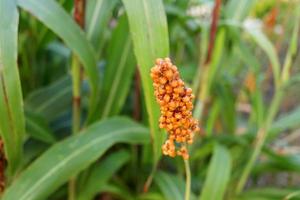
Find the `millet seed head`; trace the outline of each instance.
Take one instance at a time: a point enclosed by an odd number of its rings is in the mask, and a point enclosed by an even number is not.
[[[199,122],[192,117],[193,102],[194,96],[191,88],[187,88],[184,83],[180,78],[178,70],[176,66],[172,64],[171,60],[168,58],[164,59],[157,59],[156,64],[151,70],[151,77],[153,81],[154,93],[157,101],[160,106],[161,114],[160,118],[159,123],[160,128],[166,129],[168,133],[168,138],[162,147],[163,153],[164,155],[168,155],[174,157],[177,155],[181,156],[185,159],[188,159],[189,157],[188,151],[185,144],[191,144],[193,141],[193,133],[199,131],[198,123]],[[181,146],[178,151],[175,144],[176,144],[176,143]]]

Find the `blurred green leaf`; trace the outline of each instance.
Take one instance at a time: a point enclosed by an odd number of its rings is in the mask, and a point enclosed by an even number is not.
[[[269,60],[270,60],[273,73],[273,76],[276,88],[278,86],[280,77],[280,64],[279,59],[276,52],[275,48],[268,38],[266,36],[260,29],[251,27],[245,27],[245,29],[251,36],[254,40],[265,52],[269,58]]]
[[[96,57],[92,47],[88,41],[84,33],[80,28],[74,21],[70,15],[54,0],[18,0],[18,3],[21,8],[29,12],[36,17],[62,39],[67,45],[76,55],[82,63],[86,73],[88,77],[91,90],[90,103],[90,114],[95,111],[96,102],[98,97],[98,89],[99,81],[98,72],[96,66]]]
[[[300,126],[299,121],[300,123],[300,107],[297,108],[293,110],[288,113],[284,114],[272,123],[272,125],[270,129],[271,135],[273,137],[282,132],[288,129],[292,129]]]
[[[171,175],[160,171],[161,172],[157,172],[154,178],[155,183],[157,184],[164,195],[165,199],[168,200],[180,200],[184,199],[184,186],[182,187],[179,186],[178,183],[179,182],[177,177]]]
[[[148,193],[143,194],[137,198],[139,199],[137,200],[165,200],[165,199],[161,194],[157,193],[153,193],[148,192]]]
[[[239,21],[243,21],[247,16],[253,5],[255,4],[256,0],[241,0],[243,1],[237,0],[231,0],[227,3],[226,4],[226,15],[227,19],[229,19]]]
[[[161,148],[165,135],[159,131],[158,120],[160,115],[158,106],[155,100],[150,72],[151,67],[155,64],[155,60],[160,57],[166,57],[169,53],[169,48],[167,22],[163,5],[162,0],[154,0],[150,1],[146,0],[123,0],[123,1],[128,18],[131,35],[133,42],[135,54],[141,76],[143,88],[149,120],[150,127],[154,149],[154,165],[158,161],[161,155]]]
[[[91,42],[93,45],[98,56],[100,49],[102,46],[104,41],[103,36],[105,30],[107,29],[106,26],[112,14],[112,11],[118,1],[116,0],[88,0],[86,5],[87,9],[86,14],[86,27],[87,37]]]
[[[75,175],[97,160],[106,150],[114,144],[119,142],[132,143],[147,143],[149,140],[148,130],[136,123],[126,118],[115,118],[96,123],[90,127],[82,131],[81,134],[71,137],[53,146],[30,165],[6,191],[3,197],[3,200],[10,200],[14,199],[23,200],[29,200],[44,199],[59,187],[67,181],[70,177]]]
[[[101,115],[103,119],[109,116],[118,114],[122,108],[129,90],[134,71],[136,65],[134,56],[132,48],[132,43],[129,35],[128,24],[125,14],[119,21],[119,23],[112,36],[111,42],[108,48],[107,63],[105,67],[103,86],[101,91],[102,97],[100,105]]]
[[[26,132],[32,137],[36,139],[50,144],[55,142],[56,140],[46,122],[43,118],[43,117],[38,114],[31,112],[26,111]]]
[[[128,152],[124,150],[120,150],[111,154],[106,158],[100,162],[94,164],[90,170],[88,178],[82,183],[80,188],[78,188],[78,200],[91,200],[100,190],[113,175],[129,160],[130,156]]]
[[[66,76],[48,86],[44,88],[39,89],[29,94],[25,101],[25,108],[30,111],[36,112],[44,117],[49,121],[51,121],[69,109],[71,109],[72,101],[72,89],[71,80],[70,76]]]
[[[13,175],[18,169],[21,163],[23,143],[23,139],[25,131],[25,124],[23,106],[22,94],[18,69],[17,62],[17,55],[18,51],[17,46],[17,41],[19,18],[19,14],[17,9],[15,0],[1,0],[0,5],[0,78],[0,134],[4,144],[5,156],[8,162],[8,167],[9,175]]]
[[[293,59],[296,55],[297,53],[298,39],[299,35],[300,17],[300,7],[298,3],[298,6],[295,11],[295,17],[294,15],[295,20],[295,24],[294,27],[290,40],[289,46],[284,63],[282,73],[282,78],[283,82],[284,82],[288,81],[290,76],[291,71],[290,69],[292,65],[293,61]]]
[[[105,185],[101,191],[101,192],[105,192],[109,193],[113,195],[113,197],[118,197],[122,199],[123,200],[135,200],[137,199],[133,197],[128,189],[123,186],[119,184],[111,184],[109,185]]]
[[[234,200],[285,200],[284,197],[285,197],[289,194],[298,190],[293,189],[283,188],[253,188],[255,189],[251,189],[245,192],[239,197]],[[300,198],[298,197],[294,198],[291,199],[293,200],[299,200]]]
[[[230,154],[226,148],[220,145],[216,144],[214,148],[213,156],[210,162],[208,172],[200,197],[201,200],[222,200],[224,197],[225,192],[227,184],[229,180],[231,171],[231,158]]]

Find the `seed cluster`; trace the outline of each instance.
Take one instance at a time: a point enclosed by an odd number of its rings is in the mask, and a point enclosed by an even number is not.
[[[160,106],[161,116],[159,120],[159,124],[160,128],[166,129],[168,133],[168,138],[162,147],[163,153],[164,155],[168,155],[174,157],[177,155],[181,156],[185,159],[188,159],[189,155],[185,144],[189,144],[193,143],[193,136],[194,132],[199,131],[198,123],[199,122],[192,117],[192,112],[193,106],[192,101],[194,97],[192,93],[192,89],[185,87],[184,82],[180,78],[179,73],[176,66],[172,64],[171,60],[168,58],[163,59],[157,59],[156,64],[151,70],[151,77],[153,80],[153,84],[155,92],[156,99]],[[177,151],[176,143],[181,146]]]

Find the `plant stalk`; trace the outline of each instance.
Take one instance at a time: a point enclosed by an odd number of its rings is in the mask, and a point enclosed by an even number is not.
[[[241,177],[238,183],[236,190],[236,194],[239,195],[242,191],[250,174],[252,168],[259,155],[267,137],[268,132],[273,121],[280,106],[280,102],[282,98],[284,91],[284,85],[288,80],[293,57],[296,53],[295,43],[297,45],[297,36],[299,29],[299,23],[296,19],[296,22],[291,40],[289,49],[285,59],[284,65],[282,71],[282,77],[274,77],[274,80],[279,80],[275,89],[275,93],[266,119],[262,127],[258,130],[256,138],[256,142],[254,144],[255,149],[242,173]],[[296,16],[300,18],[299,9]]]
[[[80,63],[78,59],[74,54],[72,57],[72,64],[71,68],[72,82],[73,102],[72,111],[72,133],[73,135],[78,134],[80,130],[81,118],[81,93],[82,73],[83,71]],[[86,1],[84,0],[74,0],[74,13],[73,17],[77,24],[83,29],[84,29],[85,14],[85,9]],[[70,179],[68,187],[68,199],[71,200],[75,200],[76,198],[76,176]]]
[[[185,193],[185,198],[183,199],[187,200],[190,200],[191,188],[191,174],[189,162],[189,159],[183,159],[184,161],[185,168],[186,178]]]
[[[78,134],[80,130],[81,118],[81,67],[77,57],[73,55],[72,60],[72,67],[71,71],[72,77],[73,97],[73,103],[72,110],[73,108],[72,117],[72,134],[74,135]],[[76,177],[72,177],[69,182],[68,189],[69,196],[69,200],[75,200],[76,198]]]
[[[198,98],[198,102],[196,102],[196,107],[194,112],[194,116],[200,120],[198,121],[201,121],[203,112],[203,108],[204,108],[206,103],[208,94],[210,87],[209,78],[210,70],[209,70],[214,50],[218,24],[222,0],[215,0],[215,3],[212,14],[212,20],[210,28],[209,41],[207,49],[207,55],[202,66],[200,61],[199,64],[197,72],[198,72],[197,76],[200,77],[200,81],[196,78],[196,82],[198,83],[200,82],[200,90],[198,91],[198,88],[194,87],[195,91],[198,92]],[[202,68],[200,71],[200,67]]]
[[[250,174],[252,167],[253,169],[254,164],[258,157],[261,151],[266,139],[273,120],[274,119],[279,108],[280,102],[282,95],[282,93],[280,89],[275,93],[275,95],[271,103],[271,105],[266,119],[262,127],[258,130],[255,141],[254,146],[254,151],[244,169],[241,176],[236,189],[236,193],[237,195],[241,193],[243,189]]]

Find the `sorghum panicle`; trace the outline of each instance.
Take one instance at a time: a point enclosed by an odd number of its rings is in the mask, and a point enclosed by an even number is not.
[[[185,159],[188,159],[189,155],[185,144],[189,144],[193,143],[193,138],[194,132],[199,131],[198,123],[199,122],[192,117],[193,102],[194,96],[192,93],[192,89],[185,86],[184,82],[180,78],[179,73],[176,66],[172,64],[171,60],[168,58],[163,59],[157,59],[156,64],[151,70],[151,77],[153,80],[153,84],[155,92],[156,99],[160,106],[161,116],[159,120],[159,124],[160,128],[165,128],[168,134],[168,138],[162,147],[163,153],[164,155],[168,155],[174,157],[177,155],[181,156]],[[177,150],[176,143],[180,145],[179,150]]]

